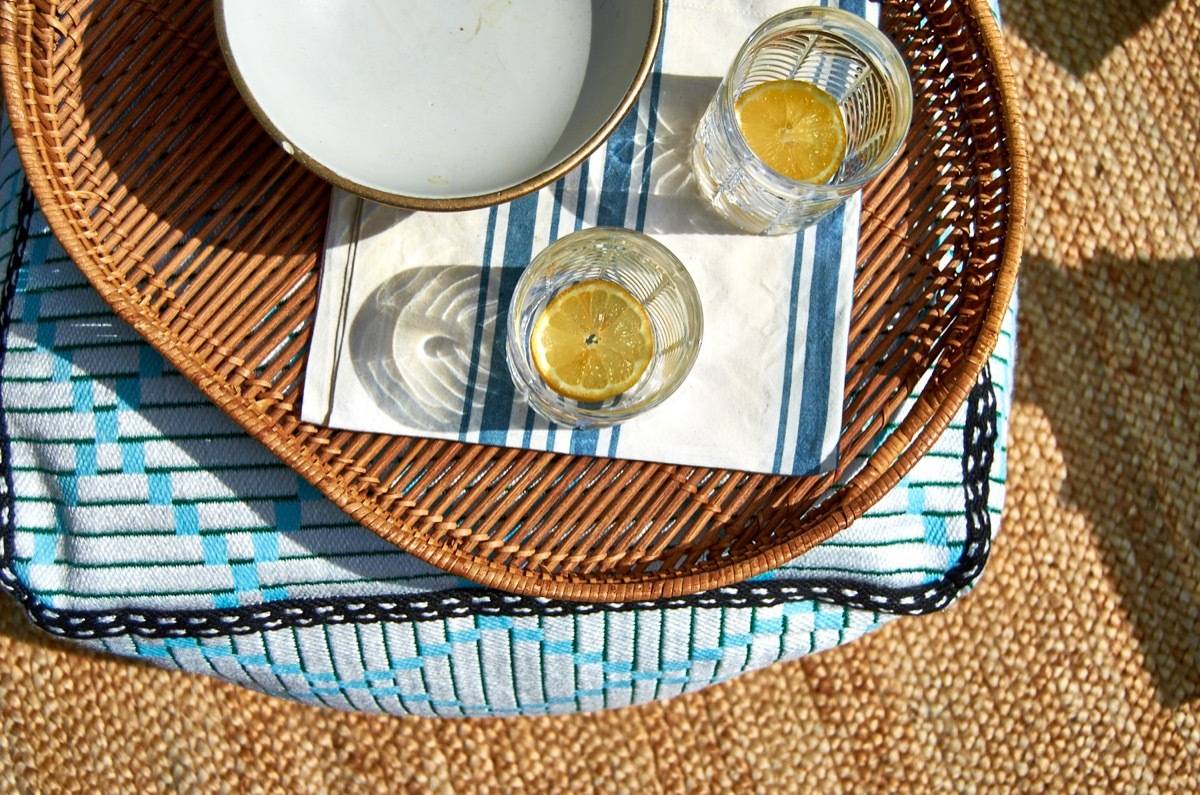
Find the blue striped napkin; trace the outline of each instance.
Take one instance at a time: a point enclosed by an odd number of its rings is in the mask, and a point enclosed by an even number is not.
[[[765,19],[796,4],[796,0],[726,0],[702,3],[669,1],[662,47],[639,103],[606,144],[577,169],[550,187],[503,206],[455,214],[413,213],[380,206],[335,189],[302,409],[303,420],[340,428],[668,463],[784,474],[807,474],[833,467],[840,428],[849,315],[860,213],[859,196],[798,236],[768,237],[741,235],[712,214],[695,193],[687,160],[692,131],[742,41]],[[705,314],[705,338],[698,361],[684,386],[659,408],[612,429],[575,430],[557,427],[534,414],[516,395],[504,359],[508,302],[521,271],[537,252],[562,235],[591,226],[624,226],[649,233],[678,255],[698,283]],[[876,21],[878,8],[861,0],[841,0],[842,7]]]

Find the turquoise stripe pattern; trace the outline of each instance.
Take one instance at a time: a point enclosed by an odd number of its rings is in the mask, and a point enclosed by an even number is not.
[[[37,208],[22,218],[22,177],[6,121],[0,135],[0,253],[8,323],[4,326],[0,394],[4,435],[0,522],[0,584],[45,629],[96,650],[221,679],[284,698],[340,709],[403,715],[471,717],[570,713],[639,704],[696,690],[738,674],[848,643],[894,620],[904,601],[939,587],[982,542],[963,491],[977,423],[966,406],[923,460],[859,522],[824,545],[742,586],[669,602],[578,609],[490,592],[422,563],[359,526],[231,422],[105,306],[61,248]],[[983,513],[992,535],[999,529],[1005,489],[1016,315],[1013,303],[990,363],[996,437],[988,442]],[[496,215],[496,258],[525,233],[511,210]],[[885,595],[879,606],[852,605],[848,593]],[[582,202],[567,186],[557,203]]]
[[[350,710],[436,717],[498,717],[588,711],[632,705],[694,691],[728,678],[735,673],[856,639],[882,624],[870,616],[833,607],[799,608],[780,606],[748,609],[743,615],[698,608],[617,614],[601,620],[584,622],[569,618],[518,618],[490,624],[478,619],[447,619],[419,625],[340,625],[216,639],[105,639],[92,645],[117,655],[136,656],[165,667],[206,673],[240,685],[308,703]],[[721,627],[703,641],[681,646],[678,639],[691,637],[698,627]],[[522,680],[520,671],[538,674]]]

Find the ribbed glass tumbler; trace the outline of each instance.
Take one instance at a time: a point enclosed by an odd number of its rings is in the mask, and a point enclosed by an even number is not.
[[[754,234],[781,234],[795,232],[821,219],[882,171],[895,156],[907,135],[912,113],[912,90],[905,62],[888,37],[861,18],[838,9],[815,7],[790,10],[767,20],[745,42],[698,125],[692,152],[692,165],[700,191],[719,214],[738,227]],[[735,106],[740,96],[761,83],[778,80],[801,80],[817,86],[837,100],[847,132],[847,151],[839,169],[826,185],[793,181],[770,168],[750,149],[738,125]]]
[[[607,426],[625,421],[662,403],[681,385],[697,358],[703,334],[703,314],[698,290],[683,264],[665,247],[646,235],[624,229],[596,228],[565,236],[538,254],[519,279],[512,298],[508,318],[507,363],[516,388],[539,414],[561,425],[578,428]],[[552,390],[534,365],[530,342],[535,322],[553,298],[567,288],[591,280],[611,281],[628,291],[644,307],[652,325],[653,355],[643,374],[632,388],[613,398],[599,403],[579,402]]]

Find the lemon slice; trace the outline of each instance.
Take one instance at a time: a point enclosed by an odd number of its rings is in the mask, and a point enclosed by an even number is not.
[[[582,402],[601,402],[616,397],[634,386],[648,367],[654,355],[654,338],[650,318],[642,304],[627,290],[614,282],[603,280],[587,280],[568,287],[554,297],[534,322],[530,342],[530,348],[534,365],[548,386],[561,395]]]
[[[735,106],[739,126],[750,149],[770,168],[791,180],[819,184],[827,183],[837,172],[845,156],[847,145],[847,135],[842,113],[836,101],[830,94],[810,83],[797,80],[778,80],[761,83],[738,97]]]

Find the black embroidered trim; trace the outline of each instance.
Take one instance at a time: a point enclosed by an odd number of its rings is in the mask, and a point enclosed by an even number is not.
[[[949,604],[980,575],[988,557],[991,534],[990,515],[987,510],[988,480],[997,433],[997,405],[988,370],[969,394],[963,460],[967,534],[961,560],[938,581],[927,585],[899,588],[874,587],[845,578],[786,579],[740,584],[685,597],[613,604],[577,603],[514,595],[491,589],[458,589],[427,594],[287,600],[269,604],[223,609],[179,611],[145,610],[57,610],[43,605],[20,581],[13,568],[15,505],[10,441],[0,385],[0,452],[4,491],[0,498],[0,587],[14,595],[37,626],[61,637],[84,639],[131,635],[145,638],[208,637],[259,632],[283,628],[345,623],[408,622],[469,615],[546,616],[688,607],[758,607],[808,599],[883,613],[916,615],[938,611]],[[35,207],[34,197],[27,184],[21,190],[16,231],[6,272],[0,317],[0,371],[6,354],[12,302]]]

